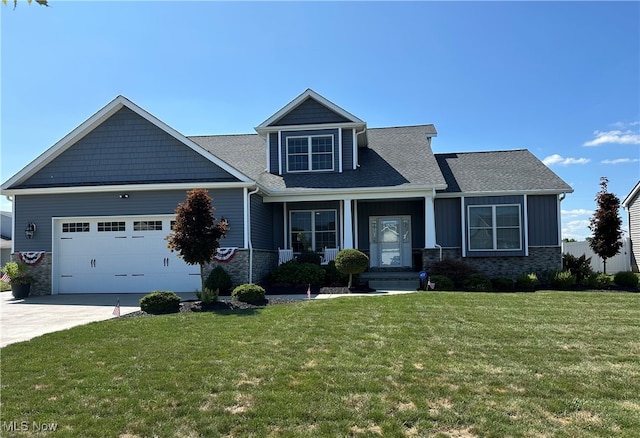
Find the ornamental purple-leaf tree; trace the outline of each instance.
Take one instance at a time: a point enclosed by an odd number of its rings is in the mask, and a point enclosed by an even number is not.
[[[216,223],[213,213],[215,209],[212,205],[212,199],[204,189],[195,189],[187,193],[186,201],[179,204],[175,211],[176,215],[176,221],[171,234],[167,236],[168,248],[172,251],[177,251],[187,264],[200,264],[201,277],[205,265],[213,259],[219,247],[219,239],[226,237],[229,228],[225,219]]]
[[[622,246],[622,231],[621,229],[622,221],[619,215],[620,202],[617,196],[607,192],[608,179],[605,177],[601,177],[600,182],[601,189],[597,194],[595,200],[596,200],[597,208],[590,220],[589,228],[593,234],[589,242],[590,247],[597,255],[603,259],[604,272],[606,275],[606,261],[619,253]]]

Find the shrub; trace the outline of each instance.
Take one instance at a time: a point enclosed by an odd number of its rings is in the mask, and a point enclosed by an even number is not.
[[[218,301],[219,293],[217,289],[215,290],[205,287],[203,291],[195,291],[196,296],[202,303],[207,304],[213,303]]]
[[[232,288],[232,281],[228,273],[220,266],[216,266],[209,274],[207,278],[204,283],[204,288],[213,291],[218,291],[218,294],[227,295]]]
[[[276,284],[303,285],[302,284],[320,285],[323,283],[325,272],[319,265],[308,263],[301,263],[296,260],[292,260],[278,266],[272,275],[272,281]]]
[[[303,251],[297,258],[298,262],[303,263],[307,263],[314,264],[319,266],[321,265],[322,257],[317,253],[313,251]]]
[[[479,292],[487,292],[492,291],[492,285],[490,279],[483,274],[478,273],[469,275],[464,282],[464,288],[466,291]]]
[[[611,277],[607,274],[597,273],[593,273],[584,280],[584,286],[594,289],[605,289],[609,288],[611,281]]]
[[[639,278],[635,273],[628,271],[623,271],[615,274],[613,279],[614,283],[620,286],[628,288],[635,289],[638,287]]]
[[[516,286],[517,290],[526,291],[534,291],[538,283],[538,279],[535,273],[530,273],[528,274],[522,274],[517,277],[516,282]]]
[[[576,276],[570,271],[557,271],[554,275],[551,280],[551,284],[554,289],[559,290],[571,290],[576,283]]]
[[[324,266],[325,275],[324,280],[324,284],[328,286],[345,286],[348,284],[349,276],[338,271],[335,265],[335,261],[331,260],[328,264]]]
[[[514,281],[508,278],[504,277],[499,277],[491,279],[492,287],[494,291],[506,292],[515,290],[515,286]]]
[[[562,255],[563,271],[570,271],[576,278],[576,282],[579,284],[584,284],[584,282],[590,275],[594,273],[590,265],[591,258],[586,258],[585,254],[579,257],[567,253]]]
[[[251,304],[264,304],[266,300],[265,299],[265,290],[261,286],[254,284],[244,284],[236,287],[232,292],[232,297],[238,301],[239,301]]]
[[[460,260],[450,259],[444,259],[444,260],[437,262],[430,267],[429,272],[430,275],[443,275],[452,280],[456,288],[463,288],[464,282],[469,276],[478,272],[475,268]]]
[[[158,314],[178,312],[180,305],[181,298],[172,291],[155,291],[146,295],[140,299],[140,306],[142,311],[153,314]]]
[[[455,289],[454,282],[449,278],[443,275],[430,275],[428,280],[435,284],[435,290],[440,291],[451,291]]]
[[[356,249],[344,249],[339,251],[335,261],[335,265],[338,271],[344,274],[349,274],[349,282],[348,287],[351,288],[353,284],[353,274],[359,274],[365,271],[369,265],[369,259],[367,255]]]

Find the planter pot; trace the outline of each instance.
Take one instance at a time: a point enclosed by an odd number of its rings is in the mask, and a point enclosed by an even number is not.
[[[15,284],[11,285],[12,295],[13,293],[14,298],[18,299],[22,299],[27,298],[30,292],[30,288],[31,284],[27,283],[28,284]]]

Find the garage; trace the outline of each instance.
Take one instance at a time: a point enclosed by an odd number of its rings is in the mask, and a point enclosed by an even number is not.
[[[201,288],[200,265],[187,265],[176,253],[169,250],[165,238],[170,232],[175,215],[164,216],[142,216],[57,218],[53,219],[54,233],[54,254],[58,255],[53,259],[53,293],[146,293],[156,290],[171,290],[177,292],[192,292]]]

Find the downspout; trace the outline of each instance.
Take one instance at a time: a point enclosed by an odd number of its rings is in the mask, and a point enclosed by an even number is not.
[[[253,283],[253,250],[251,236],[251,210],[250,208],[251,204],[250,200],[252,194],[256,194],[259,190],[257,187],[256,189],[252,191],[247,193],[247,221],[248,237],[247,241],[249,249],[249,284]]]
[[[353,168],[354,170],[359,167],[358,152],[357,154],[358,148],[358,136],[361,134],[365,133],[367,129],[366,126],[359,132],[355,132],[354,144],[354,148],[353,155],[354,155],[353,160]]]

